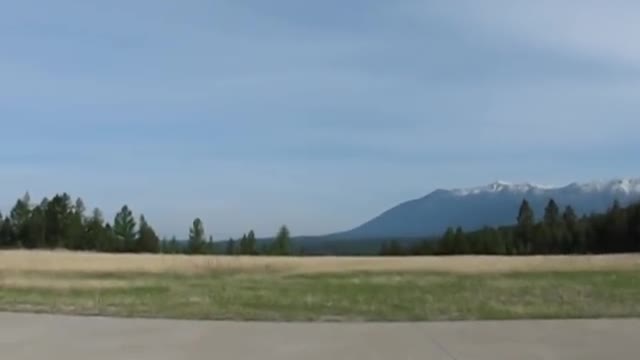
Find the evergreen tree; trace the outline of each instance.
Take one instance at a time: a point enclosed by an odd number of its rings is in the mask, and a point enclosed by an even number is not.
[[[247,235],[245,234],[243,234],[239,241],[239,248],[238,250],[239,254],[243,255],[247,254]]]
[[[454,235],[454,253],[457,254],[465,254],[469,253],[469,247],[467,243],[466,235],[461,227],[458,227]]]
[[[209,254],[214,254],[216,253],[216,249],[214,240],[212,235],[210,235],[207,244],[207,248],[206,252]]]
[[[31,200],[30,195],[27,191],[22,198],[17,201],[10,213],[10,218],[13,225],[16,226],[15,231],[22,225],[26,224],[30,216],[31,207],[30,202]]]
[[[37,206],[32,209],[30,217],[23,229],[23,236],[22,245],[28,249],[32,249],[45,246],[46,225],[45,220],[45,214],[43,210],[40,206]]]
[[[110,223],[106,223],[104,227],[105,233],[105,241],[107,252],[118,252],[122,251],[122,243],[118,236],[116,235],[112,225]]]
[[[86,248],[91,250],[104,251],[114,251],[113,244],[109,243],[111,239],[105,228],[103,215],[99,208],[95,208],[92,213],[92,216],[87,220],[85,226],[86,240]]]
[[[135,252],[152,253],[157,253],[159,250],[159,245],[160,241],[156,233],[152,227],[148,223],[144,215],[140,215],[138,235],[136,241]]]
[[[580,224],[576,213],[572,206],[567,206],[564,211],[562,217],[566,230],[562,248],[563,253],[581,253],[585,251],[585,239],[581,224]]]
[[[497,229],[491,229],[494,235],[495,241],[492,245],[493,246],[491,254],[502,255],[508,254],[507,240],[507,236],[504,232]]]
[[[10,218],[12,226],[13,227],[12,232],[14,237],[13,242],[17,245],[21,244],[27,236],[27,224],[31,215],[30,196],[28,191],[22,198],[18,200],[12,209],[10,213]]]
[[[169,248],[169,253],[175,254],[177,253],[181,253],[184,251],[183,250],[180,245],[180,244],[175,236],[173,236],[170,241],[168,246]]]
[[[62,195],[56,194],[51,200],[47,202],[47,207],[44,211],[46,230],[45,243],[48,248],[67,247],[65,248],[73,249],[72,240],[70,236],[70,229],[72,210],[71,198],[68,194],[64,193]]]
[[[227,242],[225,251],[226,255],[234,255],[235,253],[235,242],[231,237]]]
[[[405,251],[400,243],[397,239],[394,239],[389,242],[387,255],[392,256],[400,256],[405,255]]]
[[[131,210],[129,209],[127,205],[124,205],[120,211],[115,217],[113,227],[113,232],[117,241],[115,245],[116,251],[122,251],[129,252],[134,251],[136,239],[136,223]]]
[[[256,242],[255,234],[252,229],[248,234],[243,235],[239,242],[239,250],[240,254],[247,255],[257,255]]]
[[[3,219],[0,215],[0,248],[11,248],[17,246],[17,242],[15,238],[14,231],[9,216]]]
[[[380,255],[385,256],[400,256],[407,255],[407,253],[403,247],[397,239],[390,240],[385,240],[381,246]]]
[[[520,207],[517,218],[516,239],[515,249],[518,253],[525,254],[529,252],[532,243],[535,220],[535,215],[528,202],[525,198]]]
[[[529,248],[527,252],[521,254],[548,254],[552,252],[552,230],[548,227],[542,222],[533,225],[533,229]]]
[[[564,226],[558,205],[556,203],[553,199],[550,199],[545,209],[544,218],[543,223],[544,223],[546,239],[542,239],[543,242],[547,244],[545,251],[548,253],[558,253],[562,251],[562,244],[565,237],[566,229]]]
[[[80,250],[87,250],[94,249],[95,245],[93,239],[89,238],[85,227],[85,211],[86,211],[84,203],[81,198],[77,198],[77,199],[68,220],[68,228],[67,235],[68,243],[67,247],[71,249]]]
[[[11,225],[11,221],[8,217],[5,219],[0,211],[0,249],[5,249],[11,247],[11,231],[12,233]]]
[[[439,246],[439,253],[443,255],[449,255],[454,254],[456,249],[455,242],[455,232],[453,228],[449,227],[443,236]]]
[[[289,255],[291,252],[290,233],[287,227],[284,224],[280,229],[274,241],[272,253],[275,255],[282,255],[280,256]]]
[[[512,255],[516,254],[516,248],[515,231],[511,228],[503,228],[498,231],[502,234],[503,234],[504,248],[504,254],[508,255]]]
[[[250,230],[247,236],[246,243],[246,254],[251,255],[256,255],[258,254],[257,247],[257,242],[254,231]]]
[[[388,256],[390,252],[390,246],[389,242],[385,240],[386,241],[383,241],[380,248],[379,253],[380,256]]]
[[[559,207],[558,206],[554,200],[555,199],[550,199],[546,207],[545,206],[544,221],[545,225],[550,226],[555,226],[559,223],[560,219]]]
[[[629,246],[631,250],[636,252],[640,251],[640,203],[634,205],[629,208],[629,225],[630,241]]]
[[[189,233],[189,238],[188,249],[191,254],[203,254],[206,246],[205,233],[204,226],[200,218],[196,218],[193,223]]]
[[[160,241],[159,252],[163,254],[167,254],[170,253],[169,248],[169,240],[165,235]]]
[[[414,244],[409,248],[408,254],[416,256],[421,255],[433,255],[436,253],[435,244],[432,239],[425,239]]]
[[[629,246],[628,235],[628,224],[627,213],[620,205],[619,201],[615,200],[611,208],[605,218],[605,236],[606,240],[602,241],[604,250],[607,252],[623,252]]]

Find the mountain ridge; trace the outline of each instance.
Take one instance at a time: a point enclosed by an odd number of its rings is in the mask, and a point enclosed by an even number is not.
[[[485,226],[501,226],[515,224],[515,215],[522,200],[527,199],[539,217],[549,199],[553,198],[561,206],[571,205],[579,215],[605,211],[616,199],[625,204],[640,200],[640,178],[617,178],[610,180],[600,180],[581,183],[575,182],[562,186],[539,185],[530,183],[513,183],[498,181],[482,186],[446,190],[438,189],[420,198],[407,201],[393,207],[367,222],[351,230],[329,235],[332,239],[371,239],[396,237],[403,238],[428,237],[441,234],[446,228],[460,226],[469,232]]]
[[[448,190],[444,189],[439,189],[440,191],[449,192],[458,195],[467,195],[472,193],[485,192],[490,192],[511,191],[516,192],[539,191],[567,190],[572,189],[586,191],[618,191],[628,193],[640,193],[640,178],[619,178],[605,181],[600,180],[582,183],[575,182],[562,186],[558,186],[542,185],[530,183],[512,183],[500,180],[483,186],[453,189]]]

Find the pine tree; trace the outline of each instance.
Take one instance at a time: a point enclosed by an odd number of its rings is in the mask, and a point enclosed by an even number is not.
[[[183,251],[176,237],[177,236],[173,236],[170,241],[169,244],[169,252],[172,253],[182,253]]]
[[[235,242],[231,237],[227,242],[225,251],[226,255],[234,255],[235,253]]]
[[[216,249],[214,240],[212,235],[210,235],[207,244],[207,248],[206,252],[209,254],[214,254],[216,253]]]
[[[563,222],[558,205],[556,203],[553,199],[550,199],[545,209],[544,219],[543,221],[545,229],[546,239],[538,239],[546,244],[546,252],[551,253],[558,253],[562,252],[562,244],[565,237],[566,229]]]
[[[284,224],[280,229],[274,241],[272,253],[275,255],[282,255],[280,256],[289,255],[291,252],[290,233],[287,227]]]
[[[204,226],[200,218],[196,218],[193,223],[189,233],[189,241],[188,246],[190,254],[203,254],[206,246]]]
[[[0,227],[0,247],[5,248],[12,248],[17,246],[17,242],[16,239],[11,222],[9,218],[5,218],[2,223]]]
[[[162,254],[166,254],[170,253],[169,250],[169,239],[165,236],[160,240],[159,251]]]
[[[247,255],[257,255],[256,242],[255,234],[252,229],[248,234],[244,234],[239,241],[239,250],[240,254]]]
[[[45,214],[43,210],[40,206],[37,206],[31,210],[31,215],[24,227],[22,245],[28,249],[32,249],[45,246],[46,225],[45,220]]]
[[[516,246],[516,251],[521,254],[525,254],[529,252],[531,246],[535,221],[535,217],[534,213],[526,199],[524,199],[520,207],[517,218],[516,239],[517,239]]]
[[[258,254],[257,247],[257,242],[255,234],[253,230],[250,230],[247,236],[246,243],[246,254],[251,255],[256,255]]]
[[[559,223],[560,219],[559,207],[558,206],[554,200],[555,199],[550,199],[545,209],[544,219],[544,223],[549,226],[555,226]]]
[[[630,237],[630,247],[632,251],[636,252],[640,251],[640,203],[633,205],[630,209],[629,223]]]
[[[564,224],[566,228],[566,232],[563,243],[563,252],[568,253],[581,253],[585,251],[584,237],[581,229],[582,227],[578,220],[575,210],[571,206],[567,206],[564,211],[562,217]]]
[[[457,254],[465,254],[469,253],[469,247],[467,243],[466,235],[461,227],[457,227],[454,237],[454,253]]]
[[[12,227],[12,232],[14,237],[13,242],[17,245],[21,244],[25,239],[27,235],[26,231],[27,231],[26,227],[30,217],[31,213],[30,196],[28,191],[22,198],[18,200],[12,209],[9,216],[11,221]]]
[[[5,219],[0,212],[0,249],[5,249],[11,247],[11,231],[12,233],[11,225],[11,221],[8,217]]]
[[[131,210],[129,209],[127,205],[124,205],[120,211],[115,217],[113,227],[113,232],[117,240],[116,249],[113,250],[128,252],[134,251],[136,239],[136,223]]]
[[[385,240],[386,241],[383,241],[380,248],[379,253],[380,256],[389,256],[390,254],[390,246],[389,242]]]
[[[27,191],[22,198],[17,201],[10,213],[10,217],[11,221],[14,226],[18,226],[25,224],[28,220],[30,213],[31,207],[30,202],[31,200],[30,195]]]
[[[157,253],[159,250],[159,245],[160,241],[156,233],[152,227],[148,223],[144,215],[140,215],[138,235],[136,241],[135,252],[152,253]]]
[[[628,246],[628,224],[627,213],[621,206],[619,201],[615,200],[611,208],[605,216],[605,238],[607,239],[602,241],[605,251],[610,252],[623,252]]]
[[[528,254],[547,254],[551,253],[553,248],[552,243],[552,229],[546,226],[542,221],[533,225],[533,229]]]
[[[450,255],[455,254],[456,249],[455,238],[455,232],[453,228],[449,227],[443,236],[439,246],[439,253],[443,255]]]
[[[498,231],[503,234],[504,248],[504,254],[507,255],[512,255],[516,254],[516,246],[515,244],[516,242],[513,228],[503,228]]]
[[[70,234],[70,227],[73,208],[69,194],[63,193],[62,195],[56,194],[51,200],[46,202],[47,206],[44,210],[46,229],[45,243],[48,248],[64,247],[70,249],[74,248]]]
[[[11,221],[9,217],[2,219],[2,216],[0,216],[0,248],[9,248],[16,247],[17,245],[15,238]]]
[[[628,246],[629,250],[636,252],[640,251],[640,203],[637,203],[628,207],[627,211],[628,213],[628,231],[629,231],[627,248]]]
[[[393,256],[400,256],[405,255],[405,251],[400,243],[397,239],[394,239],[389,242],[388,253],[388,255]]]
[[[77,198],[72,211],[67,221],[68,230],[66,235],[68,240],[68,248],[79,250],[88,250],[94,248],[93,239],[88,238],[85,228],[85,211],[86,211],[84,203],[81,198]]]
[[[239,254],[243,255],[247,254],[247,235],[245,234],[243,234],[239,241]]]
[[[492,239],[494,240],[491,245],[489,254],[502,255],[508,254],[507,249],[506,241],[504,232],[497,229],[492,229]]]
[[[122,243],[119,237],[115,233],[113,226],[109,223],[106,223],[104,227],[105,241],[106,246],[105,251],[110,252],[122,252]]]
[[[104,219],[101,211],[97,207],[92,211],[92,216],[85,222],[85,231],[87,240],[86,245],[87,249],[101,251],[112,251],[112,244],[108,243],[110,239],[104,225]]]

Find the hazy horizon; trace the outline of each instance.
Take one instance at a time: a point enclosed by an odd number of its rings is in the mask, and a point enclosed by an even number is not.
[[[29,0],[6,4],[0,14],[0,126],[2,136],[0,210],[4,215],[26,190],[35,202],[61,191],[84,198],[88,208],[100,207],[109,221],[124,203],[145,216],[161,235],[185,237],[192,219],[202,217],[207,231],[219,240],[255,229],[259,237],[271,236],[285,223],[294,235],[319,235],[349,229],[406,200],[423,196],[438,188],[467,188],[499,180],[556,185],[637,175],[638,134],[640,130],[640,44],[629,40],[640,34],[640,4],[629,1],[444,1],[368,1],[305,3],[296,2],[222,1],[177,3],[170,1],[52,2]]]

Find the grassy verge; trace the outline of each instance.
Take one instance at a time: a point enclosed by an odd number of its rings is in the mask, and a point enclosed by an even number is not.
[[[269,320],[287,321],[321,320],[374,320],[389,321],[547,318],[640,317],[640,270],[575,272],[535,272],[463,274],[424,272],[356,272],[303,274],[282,272],[224,271],[189,273],[65,272],[19,271],[3,269],[0,273],[0,310],[19,311],[197,319]]]

